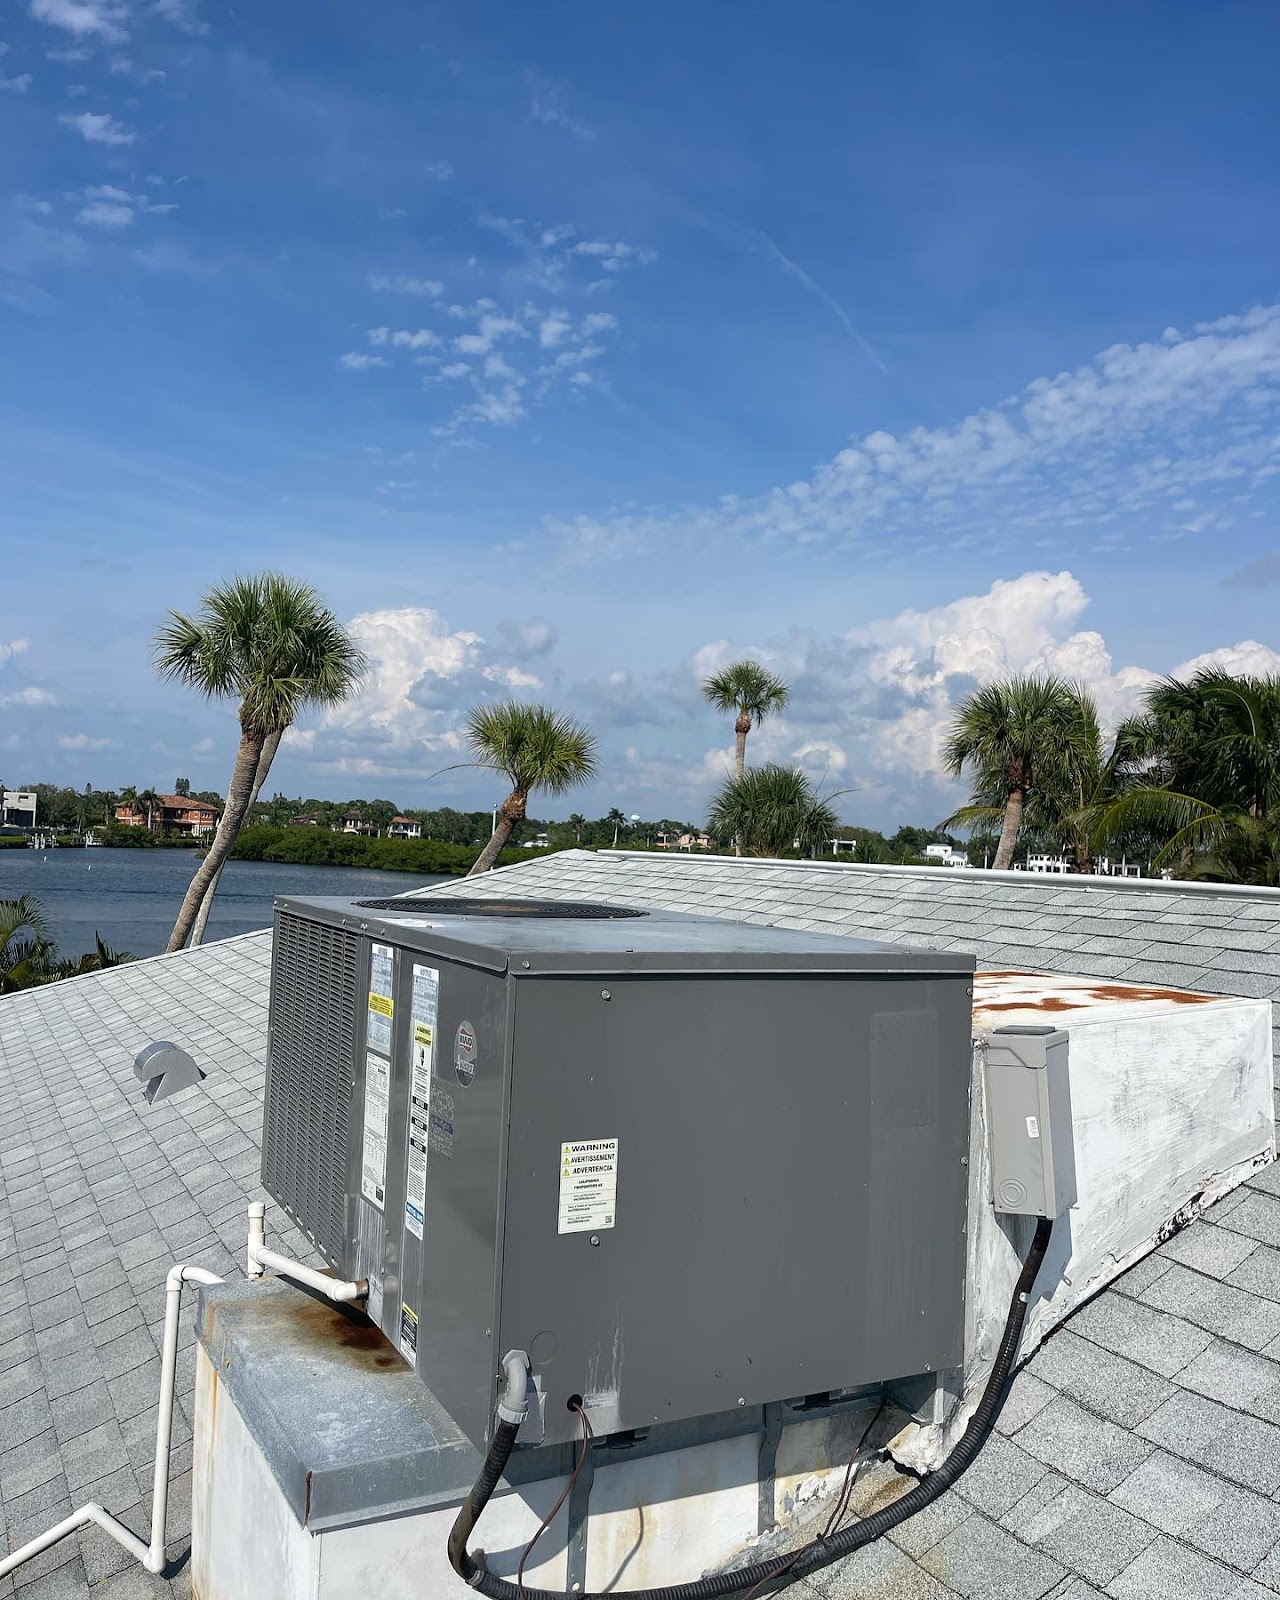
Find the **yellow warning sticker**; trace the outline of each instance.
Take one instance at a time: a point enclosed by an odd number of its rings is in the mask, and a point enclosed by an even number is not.
[[[372,1012],[388,1018],[392,1017],[394,1009],[394,1002],[390,997],[370,992],[368,1000],[368,1009]]]

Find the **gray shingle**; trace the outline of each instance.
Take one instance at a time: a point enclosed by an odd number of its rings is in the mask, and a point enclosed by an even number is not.
[[[1205,1556],[1162,1535],[1107,1587],[1107,1592],[1117,1600],[1185,1600],[1265,1600],[1267,1590]]]
[[[146,1481],[153,1448],[157,1324],[165,1269],[178,1251],[223,1272],[238,1270],[245,1200],[256,1196],[269,936],[253,935],[4,999],[0,1020],[0,1384],[9,1374],[14,1405],[0,1407],[0,1520],[60,1491],[66,1458],[83,1447],[93,1490],[144,1525],[137,1483]],[[1205,1560],[1195,1543],[1243,1566],[1273,1530],[1267,1483],[1277,1455],[1268,1359],[1280,1338],[1280,1167],[1213,1209],[1213,1224],[1188,1229],[1079,1314],[1016,1381],[998,1434],[953,1494],[903,1539],[933,1570],[885,1543],[811,1580],[811,1590],[898,1600],[942,1600],[954,1594],[1027,1600],[1057,1583],[1052,1600],[1085,1600],[1095,1582],[1145,1524],[1160,1534],[1105,1586],[1110,1595],[1154,1593],[1170,1567],[1162,1536],[1175,1532],[1191,1565],[1169,1592],[1190,1600]],[[722,916],[972,949],[982,965],[1050,970],[1178,983],[1239,995],[1280,996],[1280,897],[988,877],[728,860],[674,860],[571,852],[514,869],[522,890],[675,907]],[[21,1576],[120,1599],[189,1590],[189,1573],[171,1585],[143,1574],[107,1537],[92,1529]],[[212,1073],[201,1089],[154,1108],[138,1102],[130,1058],[159,1031],[190,1046]],[[1072,1518],[1055,1523],[1054,1502],[1101,1529],[1083,1552],[1070,1550]],[[80,1067],[74,1086],[39,1069],[73,1052]],[[175,1425],[179,1471],[190,1463],[190,1428],[180,1411]],[[469,884],[476,894],[510,893],[512,873]],[[306,1250],[295,1230],[276,1226],[282,1248]],[[182,1386],[189,1392],[191,1328],[185,1326]],[[1012,1529],[1033,1529],[1034,1549]]]

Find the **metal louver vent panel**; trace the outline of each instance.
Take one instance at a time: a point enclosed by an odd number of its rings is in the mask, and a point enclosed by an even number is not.
[[[358,935],[334,927],[278,912],[275,922],[269,1044],[270,1058],[265,1109],[262,1167],[263,1183],[334,1265],[340,1265],[346,1250],[349,1121],[357,1024]]]

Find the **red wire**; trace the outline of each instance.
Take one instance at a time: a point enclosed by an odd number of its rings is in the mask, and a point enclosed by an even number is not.
[[[590,1447],[592,1431],[584,1409],[580,1404],[572,1408],[577,1411],[582,1427],[582,1447],[577,1464],[563,1491],[553,1507],[523,1551],[518,1567],[517,1582],[520,1591],[524,1593],[524,1570],[530,1555],[538,1541],[547,1530],[569,1497],[583,1469]]]

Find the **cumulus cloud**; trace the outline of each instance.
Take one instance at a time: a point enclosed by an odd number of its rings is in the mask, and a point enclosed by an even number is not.
[[[0,640],[0,666],[15,657],[26,652],[29,647],[29,641],[23,638],[18,638],[5,642]]]
[[[361,351],[345,352],[339,359],[339,365],[348,370],[358,371],[387,366],[389,363],[385,357]]]
[[[61,123],[76,130],[87,142],[111,145],[125,145],[135,142],[136,133],[109,114],[85,112],[77,115],[63,114],[58,119]]]
[[[52,707],[58,704],[56,695],[51,691],[38,686],[25,686],[12,691],[0,692],[0,709],[26,709]]]
[[[11,77],[0,77],[0,91],[19,93],[27,93],[33,81],[32,73],[25,72]]]
[[[296,751],[346,773],[370,775],[401,772],[425,778],[432,760],[438,765],[467,760],[461,726],[466,710],[478,701],[537,691],[543,684],[529,663],[546,657],[555,645],[555,630],[544,621],[502,622],[492,643],[473,630],[452,628],[438,612],[425,607],[405,607],[362,613],[347,625],[369,659],[370,669],[358,696],[325,715],[316,727],[287,736]]]
[[[93,737],[83,732],[62,736],[56,739],[57,748],[67,751],[100,752],[113,747],[113,741],[104,737]]]
[[[182,31],[194,36],[205,34],[210,30],[199,14],[196,0],[153,0],[153,9],[155,13]]]
[[[87,188],[83,193],[84,204],[75,217],[80,223],[105,229],[114,229],[130,226],[140,214],[166,214],[178,208],[172,203],[153,203],[148,196],[129,192],[112,185],[100,185]]]
[[[1136,345],[1115,345],[1076,370],[1038,378],[1019,394],[948,426],[893,434],[880,429],[858,438],[805,478],[751,499],[729,494],[716,502],[676,510],[628,511],[553,525],[566,547],[584,556],[643,554],[693,540],[735,548],[760,541],[853,547],[871,537],[915,552],[1012,549],[1088,540],[1100,551],[1126,548],[1140,540],[1201,539],[1228,531],[1259,494],[1274,491],[1280,467],[1280,305],[1268,305]]]

